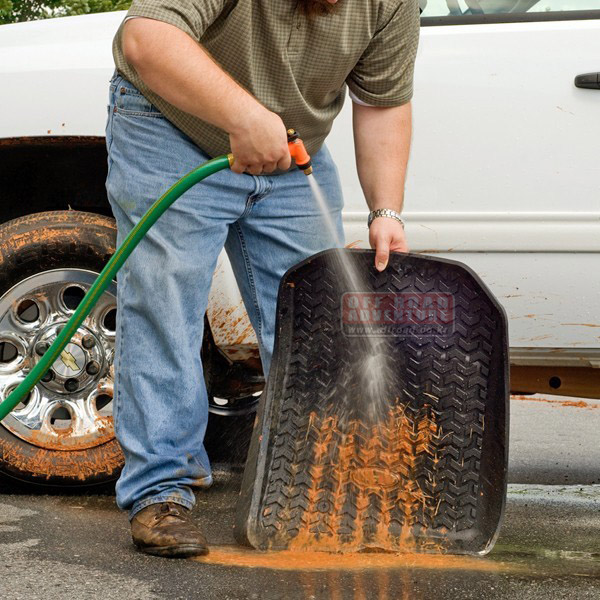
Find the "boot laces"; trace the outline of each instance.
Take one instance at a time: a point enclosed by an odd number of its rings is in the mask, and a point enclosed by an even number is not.
[[[178,507],[166,502],[161,504],[158,514],[155,515],[155,521],[160,522],[166,518],[170,517],[177,520],[186,521],[186,515]]]

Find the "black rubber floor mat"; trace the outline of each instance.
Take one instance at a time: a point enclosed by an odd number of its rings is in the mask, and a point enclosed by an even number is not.
[[[260,405],[243,480],[237,512],[236,540],[259,549],[286,549],[336,551],[379,550],[484,554],[491,549],[498,533],[506,497],[508,401],[508,361],[506,316],[501,306],[472,271],[460,263],[442,259],[394,253],[386,270],[379,274],[373,267],[374,251],[348,249],[344,254],[364,280],[359,284],[341,277],[339,251],[331,250],[317,254],[285,273],[279,292],[275,349],[270,376]]]

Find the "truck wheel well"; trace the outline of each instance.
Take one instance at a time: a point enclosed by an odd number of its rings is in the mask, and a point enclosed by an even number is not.
[[[104,136],[40,136],[0,139],[0,179],[2,183],[0,190],[0,223],[19,217],[38,212],[73,209],[96,213],[106,216],[112,216],[106,193],[107,154]]]

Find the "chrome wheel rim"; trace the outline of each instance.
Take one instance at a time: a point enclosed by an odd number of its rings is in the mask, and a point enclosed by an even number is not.
[[[2,425],[14,435],[35,446],[55,450],[79,450],[93,447],[114,438],[112,407],[114,373],[113,368],[116,319],[116,285],[114,281],[100,299],[46,375],[32,390],[28,398],[21,403],[2,421]],[[73,268],[46,271],[24,279],[0,297],[0,397],[3,401],[26,376],[56,337],[98,275],[86,270]]]

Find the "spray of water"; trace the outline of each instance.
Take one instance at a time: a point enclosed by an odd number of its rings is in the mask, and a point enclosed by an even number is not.
[[[356,364],[360,365],[358,376],[360,391],[358,399],[361,405],[357,407],[365,418],[373,423],[386,417],[390,406],[390,399],[387,389],[388,357],[386,353],[382,351],[375,337],[366,335],[362,337],[348,338],[348,342],[354,346],[353,350],[359,354]],[[347,291],[363,292],[368,289],[365,279],[350,258],[349,254],[345,251],[341,240],[331,216],[326,199],[315,177],[311,174],[308,179],[312,192],[321,212],[323,219],[337,250],[337,256],[340,276]],[[355,373],[348,373],[346,378],[350,379],[355,377]]]
[[[307,176],[313,195],[318,205],[328,230],[334,242],[335,246],[339,251],[337,254],[342,267],[342,275],[345,279],[345,283],[350,285],[352,291],[363,291],[367,288],[362,285],[362,279],[346,253],[342,249],[343,245],[329,211],[327,203],[323,193],[315,177],[312,174]]]

